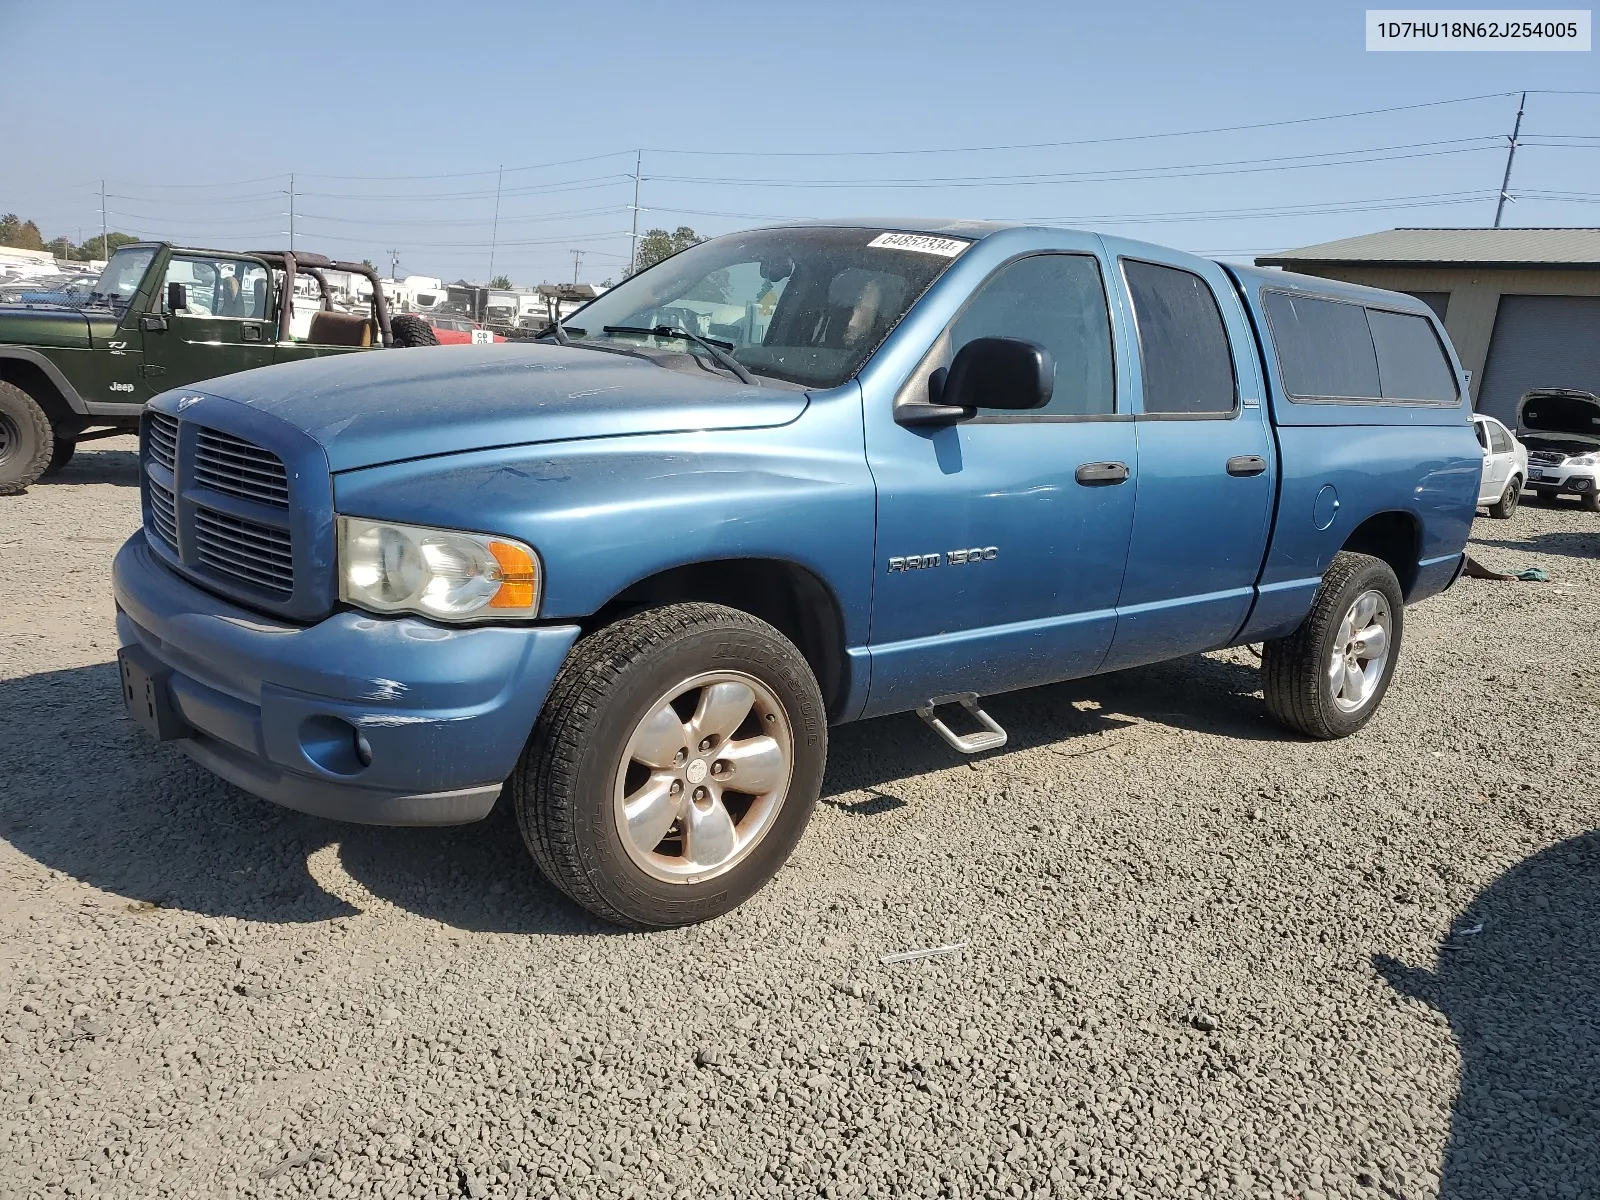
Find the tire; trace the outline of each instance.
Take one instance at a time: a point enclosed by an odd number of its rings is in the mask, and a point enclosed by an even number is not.
[[[701,922],[732,911],[776,874],[799,841],[816,804],[826,759],[827,718],[817,682],[800,651],[774,627],[740,610],[704,603],[679,603],[640,612],[581,639],[562,667],[510,782],[523,840],[543,874],[576,903],[608,922],[639,929],[660,929]],[[731,721],[740,712],[741,688],[751,696],[747,715],[719,734],[712,692],[725,697],[721,715]],[[741,793],[726,782],[741,776],[774,785],[762,792]],[[717,745],[741,748],[726,761],[717,757]],[[642,813],[635,835],[629,809]],[[712,852],[738,845],[726,858]]]
[[[1264,696],[1270,716],[1285,727],[1317,739],[1343,738],[1361,729],[1376,712],[1392,678],[1403,640],[1404,598],[1394,572],[1382,559],[1343,551],[1335,557],[1323,579],[1309,615],[1292,635],[1265,643],[1262,666]],[[1387,628],[1382,659],[1362,659],[1358,648],[1354,658],[1348,657],[1349,642],[1339,645],[1345,619],[1356,614],[1356,604],[1371,599],[1379,608],[1367,621]],[[1331,671],[1335,652],[1360,668],[1361,688],[1348,688],[1349,673]],[[1355,695],[1339,696],[1340,689],[1357,691]]]
[[[76,445],[75,441],[63,438],[57,438],[47,466],[42,473],[42,477],[49,477],[55,475],[65,468],[74,456]]]
[[[434,328],[421,318],[411,314],[404,314],[391,318],[391,331],[396,346],[409,348],[416,347],[436,346],[440,345]]]
[[[1585,511],[1593,513],[1600,513],[1600,492],[1591,489],[1580,496],[1580,504]]]
[[[1488,513],[1490,517],[1498,519],[1509,519],[1517,509],[1523,484],[1519,477],[1513,476],[1499,500],[1488,506]]]
[[[0,382],[0,497],[22,493],[46,471],[54,454],[55,441],[51,423],[42,409],[32,397],[12,384]]]

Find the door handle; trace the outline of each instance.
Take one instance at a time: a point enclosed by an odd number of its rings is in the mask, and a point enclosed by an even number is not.
[[[1240,455],[1229,458],[1226,464],[1226,471],[1230,476],[1241,477],[1257,476],[1265,472],[1267,468],[1266,460],[1262,456],[1256,455]]]
[[[1130,471],[1126,464],[1121,462],[1097,462],[1080,465],[1075,472],[1076,483],[1087,486],[1102,486],[1118,484],[1127,480],[1130,476]]]

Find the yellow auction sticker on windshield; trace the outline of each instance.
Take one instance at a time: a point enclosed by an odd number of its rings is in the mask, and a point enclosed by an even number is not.
[[[897,249],[954,258],[972,244],[966,240],[911,233],[892,232],[881,234],[868,243],[868,247]]]

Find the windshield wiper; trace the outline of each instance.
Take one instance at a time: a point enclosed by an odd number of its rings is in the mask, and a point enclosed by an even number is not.
[[[733,343],[712,341],[687,330],[663,325],[653,328],[608,325],[603,327],[604,333],[677,338],[693,342],[701,346],[720,364],[731,371],[745,384],[760,386],[755,377],[727,351],[733,349]]]
[[[536,334],[534,340],[541,340],[551,337],[559,344],[565,346],[570,344],[569,337],[558,320],[547,325]]]

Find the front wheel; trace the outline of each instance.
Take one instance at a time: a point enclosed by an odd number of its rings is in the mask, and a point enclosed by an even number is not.
[[[1583,509],[1592,513],[1600,513],[1600,491],[1592,489],[1582,494],[1580,498],[1580,503]]]
[[[1514,514],[1519,502],[1522,485],[1520,478],[1513,477],[1508,483],[1499,500],[1488,506],[1488,513],[1490,517],[1500,519],[1508,519]]]
[[[48,464],[42,473],[43,477],[53,476],[65,468],[74,456],[77,442],[65,438],[57,437]]]
[[[826,717],[817,681],[799,650],[775,628],[739,610],[703,603],[680,603],[644,611],[580,640],[558,676],[511,781],[511,794],[524,840],[544,875],[576,902],[605,920],[637,928],[663,928],[704,921],[730,911],[766,883],[786,861],[803,832],[819,794],[826,757]]]
[[[46,471],[54,451],[55,441],[51,423],[42,409],[29,394],[12,384],[0,382],[0,496],[14,495],[22,492]]]
[[[1403,594],[1393,570],[1382,559],[1343,551],[1335,557],[1323,579],[1311,612],[1292,635],[1265,644],[1262,666],[1265,699],[1269,713],[1281,724],[1315,739],[1346,737],[1362,728],[1376,711],[1392,678],[1401,646],[1404,618]]]

